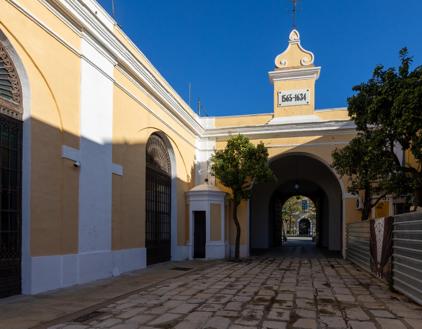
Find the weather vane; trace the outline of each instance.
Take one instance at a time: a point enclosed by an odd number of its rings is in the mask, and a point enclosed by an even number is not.
[[[297,6],[298,0],[291,0],[292,2],[293,7],[292,10],[292,28],[295,29],[296,27]]]

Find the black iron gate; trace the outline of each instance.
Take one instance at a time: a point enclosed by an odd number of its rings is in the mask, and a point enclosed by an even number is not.
[[[0,297],[5,297],[21,293],[21,163],[22,141],[22,122],[7,116],[0,114]]]
[[[152,135],[149,140],[147,146],[146,190],[146,238],[147,260],[147,265],[153,264],[170,260],[171,256],[171,169],[170,160],[165,143],[158,135]]]

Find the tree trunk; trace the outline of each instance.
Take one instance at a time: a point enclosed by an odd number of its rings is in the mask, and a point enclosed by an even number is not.
[[[237,212],[239,204],[238,202],[234,202],[233,213],[233,218],[236,228],[235,250],[235,259],[239,259],[240,247],[240,243],[241,229],[237,214]]]
[[[418,187],[415,191],[414,205],[418,207],[422,207],[422,187]]]
[[[364,220],[368,220],[372,209],[371,204],[372,200],[371,199],[371,195],[370,188],[366,188],[364,192],[364,203],[362,211],[362,215],[361,219]]]

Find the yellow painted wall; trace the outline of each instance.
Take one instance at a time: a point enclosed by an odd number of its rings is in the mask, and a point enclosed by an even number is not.
[[[185,192],[192,188],[194,160],[195,152],[194,146],[195,136],[180,123],[175,121],[161,105],[156,103],[153,98],[128,78],[120,68],[116,68],[114,74],[116,81],[114,89],[113,140],[113,162],[123,166],[125,175],[113,177],[113,250],[145,246],[145,184],[146,144],[150,135],[155,132],[159,132],[167,137],[171,144],[175,159],[177,177],[173,182],[176,186],[176,198],[171,201],[177,205],[178,231],[178,245],[185,245],[188,239],[188,224],[186,214],[186,207]],[[154,112],[153,115],[148,109]]]
[[[376,205],[374,210],[375,212],[375,217],[373,218],[377,218],[388,217],[389,215],[389,202],[387,201],[381,201]]]
[[[249,126],[253,126],[267,123],[269,121],[273,118],[273,113],[269,114],[250,115],[232,116],[227,116],[215,117],[215,128],[224,127],[228,127]]]
[[[317,110],[313,113],[318,116],[324,121],[337,121],[350,120],[350,117],[346,108],[339,108],[341,109],[323,110]]]
[[[210,209],[210,222],[211,232],[210,237],[212,241],[220,241],[221,239],[221,204],[211,204]]]
[[[30,108],[23,108],[26,113],[31,112],[31,163],[32,167],[31,178],[31,256],[66,254],[76,252],[78,244],[78,191],[79,173],[68,160],[61,158],[62,144],[79,148],[80,57],[61,44],[52,36],[6,1],[0,1],[0,28],[16,51],[25,68],[30,87]],[[78,50],[80,43],[79,37],[63,23],[45,9],[41,2],[28,0],[19,2],[37,17],[42,17],[45,25],[54,30],[72,47]]]
[[[354,198],[347,198],[345,201],[345,211],[346,217],[345,219],[347,224],[359,221],[361,220],[361,211],[359,211],[356,207],[356,199]]]

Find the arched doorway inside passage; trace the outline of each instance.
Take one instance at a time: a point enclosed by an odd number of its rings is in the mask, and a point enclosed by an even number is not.
[[[277,208],[289,198],[296,195],[304,195],[313,201],[317,210],[316,229],[317,233],[317,246],[338,252],[342,251],[343,245],[343,190],[340,182],[332,170],[323,160],[312,154],[306,153],[293,152],[279,155],[270,160],[270,165],[277,178],[277,182],[254,186],[250,206],[250,248],[253,252],[278,246],[279,244],[275,238],[275,232],[278,232],[278,221]]]

